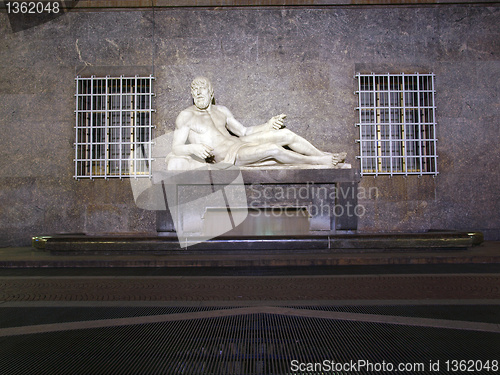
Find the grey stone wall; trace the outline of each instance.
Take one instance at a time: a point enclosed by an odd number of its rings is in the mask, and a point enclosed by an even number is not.
[[[28,245],[32,235],[62,232],[146,232],[155,230],[155,213],[136,208],[128,180],[74,181],[74,79],[76,75],[155,74],[157,136],[171,130],[178,112],[190,105],[189,84],[195,75],[205,75],[212,79],[218,103],[227,106],[244,125],[260,124],[276,114],[287,113],[287,127],[306,137],[322,149],[348,151],[348,161],[357,166],[355,72],[432,72],[436,73],[439,171],[438,177],[363,177],[361,186],[365,191],[376,186],[379,194],[360,196],[360,203],[367,209],[359,224],[362,231],[423,231],[431,229],[481,230],[490,239],[500,239],[499,200],[498,196],[500,155],[498,123],[499,99],[500,10],[496,7],[459,5],[433,6],[333,7],[168,8],[152,10],[73,11],[46,23],[13,33],[6,13],[0,14],[0,230],[0,246]]]

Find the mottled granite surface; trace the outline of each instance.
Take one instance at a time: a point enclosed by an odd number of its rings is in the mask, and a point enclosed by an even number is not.
[[[217,103],[227,106],[244,125],[257,125],[280,113],[287,113],[287,127],[310,140],[321,149],[348,152],[347,162],[357,168],[356,81],[353,77],[356,72],[432,72],[436,73],[439,171],[438,177],[363,177],[360,186],[366,194],[358,200],[367,210],[358,223],[361,231],[424,231],[430,229],[478,230],[484,232],[486,239],[500,239],[499,198],[500,135],[498,130],[499,102],[500,8],[485,6],[445,5],[432,7],[420,6],[265,8],[181,8],[126,11],[73,11],[46,23],[18,32],[12,32],[5,12],[0,15],[0,245],[28,245],[32,235],[59,232],[130,232],[155,230],[155,213],[136,208],[128,180],[74,181],[74,79],[77,74],[155,74],[156,110],[156,136],[172,131],[177,114],[191,104],[189,84],[195,75],[205,75],[213,81]]]

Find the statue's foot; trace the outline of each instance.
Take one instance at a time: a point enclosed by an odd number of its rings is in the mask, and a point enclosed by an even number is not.
[[[336,154],[331,153],[321,156],[316,156],[314,164],[321,165],[329,166],[331,165],[335,166],[336,165],[340,162],[344,160],[346,155],[344,154]]]
[[[341,153],[333,153],[332,156],[332,164],[335,165],[339,164],[340,163],[344,162],[347,155],[346,151]]]
[[[347,155],[344,151],[343,153],[327,153],[323,156],[318,157],[318,163],[316,164],[323,165],[329,165],[336,166],[337,164],[342,163],[345,159]]]

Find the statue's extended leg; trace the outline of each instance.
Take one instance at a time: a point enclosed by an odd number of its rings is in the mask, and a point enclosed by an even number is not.
[[[301,154],[309,156],[324,156],[328,154],[314,147],[309,141],[287,129],[281,129],[279,130],[272,130],[253,134],[239,138],[245,142],[260,143],[272,143],[281,146],[287,146],[294,151]]]
[[[345,155],[335,154],[305,155],[292,151],[286,149],[273,143],[268,143],[256,146],[250,146],[242,148],[239,150],[236,165],[249,165],[271,159],[275,159],[278,163],[295,165],[302,164],[325,165],[335,165],[342,161]]]

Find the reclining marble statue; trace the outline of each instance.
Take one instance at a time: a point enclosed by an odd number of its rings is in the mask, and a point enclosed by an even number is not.
[[[246,127],[239,122],[226,107],[214,104],[214,91],[209,80],[203,77],[199,77],[194,79],[191,85],[191,94],[193,98],[194,104],[180,113],[176,120],[171,153],[167,157],[167,170],[180,170],[193,169],[211,163],[218,163],[239,166],[263,166],[272,164],[293,165],[322,165],[328,168],[350,166],[343,163],[347,153],[333,153],[321,151],[304,138],[285,128],[284,123],[285,115],[274,116],[267,122],[261,125]]]

